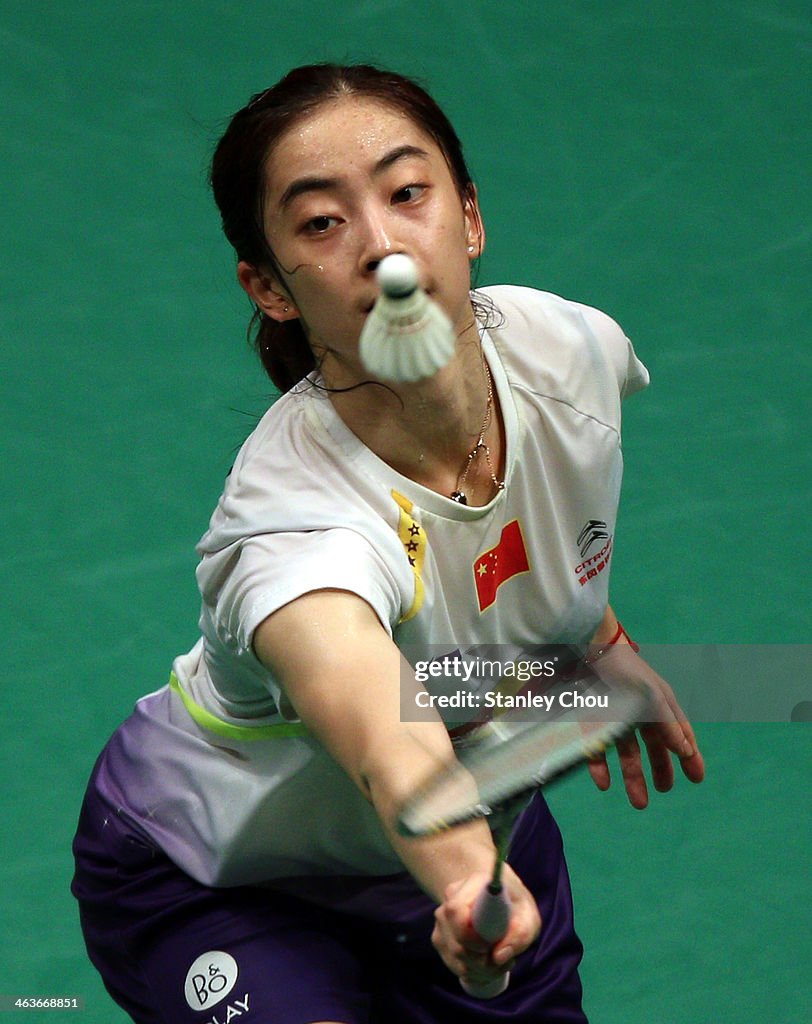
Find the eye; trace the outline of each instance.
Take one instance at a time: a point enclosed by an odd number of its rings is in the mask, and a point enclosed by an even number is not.
[[[330,217],[325,215],[320,215],[309,220],[302,226],[305,232],[313,234],[322,234],[328,231],[338,223],[338,219],[334,217]]]
[[[425,191],[427,186],[419,184],[410,184],[396,191],[393,196],[393,203],[400,204],[412,202],[418,199]]]

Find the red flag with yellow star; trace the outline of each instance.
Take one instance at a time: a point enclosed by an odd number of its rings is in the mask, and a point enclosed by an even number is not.
[[[504,527],[499,543],[493,548],[477,557],[473,566],[474,576],[480,612],[486,609],[495,602],[498,588],[515,575],[529,571],[529,563],[521,530],[518,520],[514,520]]]

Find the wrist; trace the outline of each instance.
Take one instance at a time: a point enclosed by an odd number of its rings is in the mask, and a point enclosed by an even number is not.
[[[619,644],[624,644],[630,646],[635,653],[639,652],[639,645],[632,639],[619,620],[617,620],[615,630],[609,639],[591,644],[588,653],[584,660],[585,664],[590,664],[594,662],[604,654],[612,647]]]
[[[427,894],[438,904],[443,903],[448,886],[476,874],[491,877],[497,854],[490,831],[485,821],[479,820],[434,835],[408,839],[398,835],[389,835],[395,850],[407,870]]]

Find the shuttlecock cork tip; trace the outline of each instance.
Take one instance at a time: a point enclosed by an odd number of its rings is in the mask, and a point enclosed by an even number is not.
[[[384,258],[379,265],[377,271],[377,281],[383,293],[390,298],[404,297],[413,293],[418,285],[418,277],[416,264],[408,255],[395,253]]]

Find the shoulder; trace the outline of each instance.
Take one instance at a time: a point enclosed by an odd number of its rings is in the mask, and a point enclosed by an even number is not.
[[[616,321],[600,310],[555,294],[523,286],[499,285],[484,288],[479,291],[494,307],[497,320],[495,330],[511,338],[528,333],[540,343],[553,342],[561,347],[582,348],[593,338],[599,338],[607,347],[624,348],[628,340]]]
[[[321,395],[295,391],[282,396],[264,415],[241,447],[225,480],[222,494],[200,546],[201,553],[224,547],[235,541],[257,534],[324,529],[341,524],[337,509],[351,496],[341,465],[340,453],[321,427],[318,417],[312,414],[312,403],[321,401]]]
[[[493,307],[488,330],[515,380],[532,388],[538,387],[563,389],[562,398],[572,400],[586,388],[610,385],[620,399],[646,386],[649,379],[647,370],[635,355],[631,342],[619,324],[609,315],[593,307],[552,293],[521,286],[497,285],[483,288],[476,294],[484,296],[486,306]]]
[[[363,598],[378,614],[382,623],[389,629],[412,600],[415,580],[397,530],[400,508],[381,482],[360,470],[351,452],[360,442],[314,407],[324,399],[317,391],[283,396],[265,415],[240,450],[203,538],[198,543],[197,581],[205,602],[215,608],[218,620],[247,648],[253,629],[263,617],[305,593],[326,589],[345,590]]]

